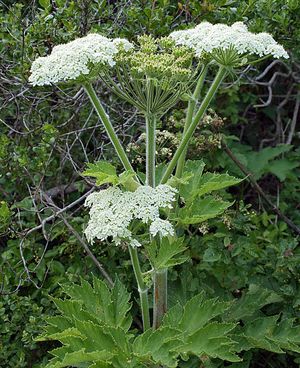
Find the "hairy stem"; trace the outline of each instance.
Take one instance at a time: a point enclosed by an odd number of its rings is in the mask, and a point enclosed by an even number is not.
[[[91,101],[93,106],[97,113],[100,119],[103,124],[111,142],[112,143],[119,158],[122,163],[125,170],[135,172],[127,156],[123,147],[120,142],[110,120],[97,96],[93,86],[89,83],[84,84],[84,88]]]
[[[152,187],[155,187],[155,178],[156,148],[156,120],[155,116],[151,115],[147,115],[146,118],[146,184]]]
[[[193,94],[191,99],[188,104],[188,108],[187,113],[185,124],[183,132],[183,136],[185,135],[192,122],[196,105],[200,97],[201,92],[204,83],[208,68],[208,65],[209,64],[205,65],[199,77]],[[186,146],[179,158],[176,169],[176,177],[180,178],[182,175],[183,170],[185,162],[187,152],[187,148]]]
[[[143,277],[138,257],[138,253],[136,248],[130,245],[128,246],[135,277],[137,282],[140,299],[141,309],[142,314],[143,326],[144,331],[145,331],[150,328],[150,317],[149,310],[148,293],[148,289],[143,279]]]
[[[165,270],[160,270],[155,272],[154,275],[154,284],[153,307],[153,328],[156,329],[160,327],[163,317],[167,310],[167,269],[163,269]]]
[[[162,184],[166,183],[170,177],[181,155],[186,148],[198,124],[202,118],[211,101],[225,76],[227,72],[225,67],[220,66],[217,74],[205,97],[202,102],[197,112],[185,134],[183,136],[178,148],[177,149],[165,172],[161,181]]]

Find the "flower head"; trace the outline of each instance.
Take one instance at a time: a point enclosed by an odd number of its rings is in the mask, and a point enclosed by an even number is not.
[[[117,245],[122,239],[130,242],[132,246],[139,246],[139,242],[133,238],[132,232],[128,229],[133,220],[139,220],[146,224],[150,225],[150,233],[154,236],[159,232],[161,236],[174,235],[174,229],[169,221],[160,219],[159,208],[171,208],[177,190],[167,185],[160,185],[155,188],[148,186],[141,186],[134,192],[122,192],[119,188],[113,187],[89,195],[86,200],[85,205],[90,208],[90,218],[85,234],[89,242],[93,242],[95,238],[104,241],[111,236]]]
[[[169,37],[173,39],[177,45],[184,45],[194,50],[196,56],[201,58],[208,54],[215,56],[218,60],[222,62],[222,52],[233,53],[233,52],[238,55],[257,55],[260,57],[271,55],[276,58],[288,58],[288,55],[284,48],[276,42],[270,34],[264,33],[259,33],[257,34],[249,32],[246,25],[241,22],[237,22],[230,26],[223,24],[216,24],[214,25],[208,22],[202,22],[194,28],[190,29],[172,32]]]
[[[100,67],[112,67],[115,63],[114,59],[120,48],[128,49],[132,46],[126,39],[119,39],[111,40],[99,34],[89,34],[89,35],[75,40],[65,44],[55,46],[50,55],[44,57],[40,57],[33,62],[31,69],[31,74],[28,80],[34,85],[48,85],[61,82],[83,80],[90,78],[99,71]]]

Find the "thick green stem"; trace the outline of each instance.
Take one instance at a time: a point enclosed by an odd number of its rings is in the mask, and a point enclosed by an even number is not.
[[[129,250],[132,264],[134,272],[138,287],[140,298],[141,310],[142,314],[143,326],[144,331],[145,331],[150,328],[150,317],[149,310],[148,293],[148,289],[145,283],[144,282],[143,278],[138,257],[138,253],[136,248],[129,245]]]
[[[108,135],[117,153],[120,160],[124,166],[125,170],[135,172],[127,156],[123,147],[120,142],[114,129],[100,101],[97,96],[93,87],[90,83],[84,84],[84,88],[92,103],[100,119],[103,124]]]
[[[202,118],[211,101],[225,76],[227,72],[225,67],[220,66],[217,74],[205,97],[202,102],[197,112],[185,134],[183,136],[178,148],[177,149],[165,172],[161,181],[162,184],[166,183],[170,177],[181,155],[186,148],[198,124]]]
[[[160,327],[163,317],[167,310],[167,269],[163,269],[165,270],[160,270],[155,272],[154,275],[154,284],[153,307],[153,328],[156,329]]]
[[[146,184],[152,187],[155,187],[155,173],[156,153],[156,120],[155,116],[151,115],[147,115],[146,118]]]
[[[204,67],[197,82],[196,87],[193,94],[191,99],[188,104],[188,108],[187,113],[185,124],[183,132],[183,136],[185,135],[192,122],[196,105],[200,97],[201,92],[204,83],[208,68],[208,64],[204,66]],[[182,175],[183,170],[185,162],[185,160],[187,152],[187,148],[186,146],[179,158],[176,169],[176,177],[180,178]]]

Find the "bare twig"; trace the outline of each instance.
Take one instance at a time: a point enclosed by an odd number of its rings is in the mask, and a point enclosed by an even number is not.
[[[83,247],[88,255],[93,261],[99,270],[100,272],[107,281],[112,288],[114,284],[111,278],[103,266],[97,259],[90,249],[87,243],[79,234],[73,227],[66,218],[61,212],[61,209],[55,205],[52,199],[44,193],[41,193],[42,196],[51,207],[55,209],[56,213],[60,212],[59,216],[62,220],[68,229],[75,237],[78,241]]]
[[[294,134],[296,126],[299,111],[300,103],[300,94],[298,94],[296,101],[294,110],[293,115],[292,122],[291,120],[291,125],[288,137],[286,141],[286,144],[291,144]]]

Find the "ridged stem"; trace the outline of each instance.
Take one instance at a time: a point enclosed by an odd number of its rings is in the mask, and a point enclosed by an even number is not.
[[[128,246],[135,277],[137,282],[140,299],[141,309],[142,314],[143,326],[144,331],[145,331],[150,328],[150,317],[149,310],[148,293],[148,289],[143,279],[143,275],[142,274],[138,256],[138,253],[136,248],[130,245]]]
[[[202,118],[211,101],[219,87],[227,72],[226,67],[220,66],[217,74],[209,89],[198,110],[189,127],[186,131],[182,138],[180,143],[161,180],[161,185],[167,182],[171,175],[181,155],[186,148],[198,124]]]
[[[146,115],[146,171],[146,184],[152,187],[155,187],[155,175],[156,153],[156,117],[152,115]]]
[[[134,172],[134,170],[116,133],[109,118],[96,94],[96,93],[91,83],[87,83],[83,85],[83,86],[92,103],[92,104],[105,128],[111,142],[112,143],[119,158],[122,163],[125,170]]]
[[[153,307],[153,328],[156,329],[160,327],[163,317],[167,310],[167,269],[163,269],[165,270],[160,270],[155,272],[154,275],[154,284]]]
[[[208,68],[208,64],[203,67],[203,69],[197,82],[196,87],[192,96],[188,104],[188,107],[186,119],[183,132],[183,136],[185,135],[192,122],[196,105],[200,97],[201,92],[204,83]],[[176,172],[175,176],[179,178],[182,176],[184,166],[187,152],[187,148],[186,146],[179,158],[176,168]]]

